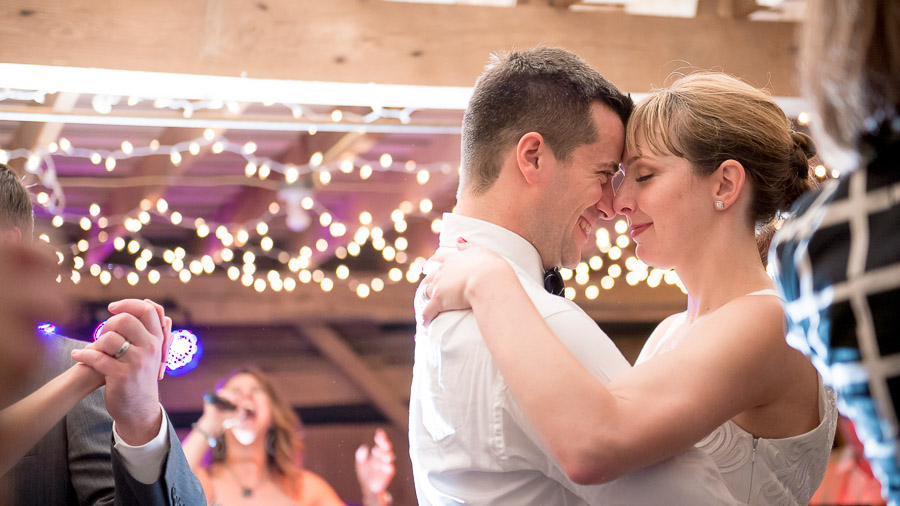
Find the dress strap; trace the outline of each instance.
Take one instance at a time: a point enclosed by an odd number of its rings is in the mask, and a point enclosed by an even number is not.
[[[774,289],[765,289],[753,292],[752,292],[746,295],[766,295],[773,296],[781,298],[780,294]]]

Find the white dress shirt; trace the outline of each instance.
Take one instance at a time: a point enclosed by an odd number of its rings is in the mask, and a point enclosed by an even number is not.
[[[627,475],[607,484],[588,486],[574,484],[556,464],[516,404],[481,337],[474,315],[470,310],[441,313],[429,326],[423,325],[421,313],[425,303],[421,286],[415,297],[417,329],[410,407],[410,452],[419,505],[537,505],[560,506],[573,505],[686,506],[735,504],[711,459],[695,448],[677,457]],[[630,367],[613,343],[577,305],[567,299],[547,293],[543,287],[543,267],[537,250],[521,236],[490,223],[453,214],[444,214],[440,247],[455,249],[458,237],[464,237],[468,242],[491,249],[511,263],[526,292],[551,329],[593,375],[605,384]],[[515,314],[496,317],[515,318]]]
[[[170,449],[169,444],[167,416],[161,404],[160,406],[162,417],[161,424],[158,434],[144,445],[134,446],[128,444],[117,434],[115,421],[113,421],[113,435],[115,443],[114,448],[118,453],[124,466],[131,476],[141,483],[148,485],[155,483],[160,478],[162,463]]]

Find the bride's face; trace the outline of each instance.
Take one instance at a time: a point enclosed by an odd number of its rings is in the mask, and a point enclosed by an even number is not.
[[[667,153],[653,153],[643,147],[643,154],[626,151],[623,161],[624,177],[615,195],[613,202],[617,213],[626,216],[630,229],[630,234],[636,245],[636,255],[645,263],[656,268],[679,268],[697,257],[697,248],[702,248],[709,235],[710,223],[715,213],[711,179],[694,175],[690,162],[683,158]],[[646,146],[643,136],[638,134],[637,141],[638,147]]]
[[[235,428],[253,431],[258,435],[263,435],[272,425],[271,408],[271,401],[262,386],[256,378],[249,374],[242,373],[236,375],[229,380],[220,391],[221,395],[235,404],[241,412],[247,415]]]

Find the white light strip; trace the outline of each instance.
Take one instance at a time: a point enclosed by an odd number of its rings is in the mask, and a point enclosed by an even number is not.
[[[455,5],[474,5],[496,7],[515,7],[517,0],[386,0],[389,1],[403,3],[437,4]]]
[[[471,87],[428,86],[281,80],[117,70],[0,63],[0,88],[51,91],[147,98],[176,98],[194,100],[220,100],[224,101],[288,103],[310,105],[408,107],[419,109],[465,109],[472,91]]]
[[[162,127],[211,128],[270,131],[306,131],[313,127],[318,131],[339,132],[361,131],[373,133],[408,133],[460,135],[461,126],[439,125],[392,124],[367,124],[300,122],[290,120],[278,121],[230,119],[216,119],[169,117],[104,115],[88,114],[6,111],[0,110],[0,121],[15,121],[78,124]],[[775,101],[785,112],[787,118],[796,118],[800,112],[808,111],[807,102],[803,99],[791,97],[774,97]],[[638,101],[646,94],[631,94],[634,100]]]
[[[461,126],[400,124],[368,124],[300,122],[292,120],[278,121],[229,119],[182,118],[178,117],[129,116],[88,114],[0,111],[0,121],[16,121],[77,124],[158,127],[219,128],[233,130],[298,131],[306,131],[314,127],[317,131],[338,132],[346,132],[357,131],[373,133],[409,133],[458,135],[461,131]]]
[[[436,109],[465,110],[473,88],[467,87],[425,86],[277,80],[164,73],[0,63],[0,88],[54,92],[66,92],[127,97],[203,100],[314,105],[384,107],[409,107],[417,109]],[[252,122],[255,126],[225,126],[226,120],[136,118],[148,121],[144,125],[179,126],[203,126],[212,127],[214,123],[229,128],[268,130],[303,130],[302,124],[259,121]],[[53,117],[54,122],[95,124],[134,125],[130,118],[120,117],[106,121],[88,116],[71,115]],[[791,119],[808,108],[806,100],[795,97],[772,97]],[[394,130],[378,130],[390,126],[368,125],[368,131],[407,131],[419,127],[411,126]],[[3,118],[18,121],[46,121],[35,119],[26,119],[13,113],[2,113]],[[323,131],[348,131],[346,126],[335,126],[330,129],[323,127]],[[645,97],[646,93],[631,93],[636,102]],[[251,122],[238,122],[246,125]]]

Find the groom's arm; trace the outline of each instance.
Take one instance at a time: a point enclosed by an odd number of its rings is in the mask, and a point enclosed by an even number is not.
[[[188,467],[180,444],[168,419],[159,402],[158,381],[162,376],[166,353],[171,340],[171,319],[164,315],[162,307],[148,300],[127,299],[110,304],[109,309],[115,315],[106,321],[103,335],[86,349],[73,352],[73,358],[83,362],[102,374],[106,380],[106,408],[114,420],[113,433],[113,471],[116,482],[117,504],[129,505],[204,504],[205,500],[199,482]]]
[[[161,506],[206,505],[206,498],[198,479],[191,471],[171,422],[163,411],[163,426],[159,435],[146,445],[137,448],[129,446],[114,436],[114,446],[112,460],[116,486],[116,505]]]

